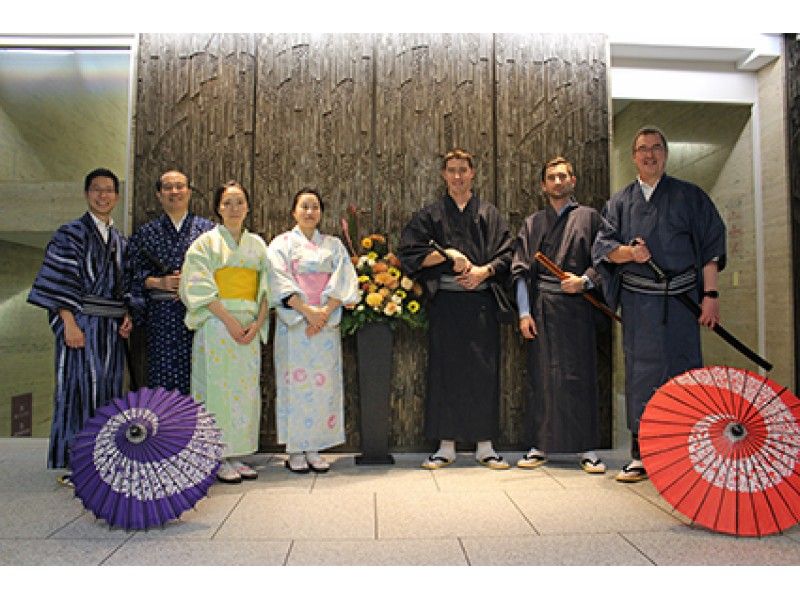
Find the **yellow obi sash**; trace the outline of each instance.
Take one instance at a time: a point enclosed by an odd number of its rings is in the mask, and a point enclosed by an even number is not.
[[[214,276],[218,289],[220,299],[241,299],[255,301],[256,297],[258,280],[258,272],[254,269],[235,267],[225,267],[215,271]]]

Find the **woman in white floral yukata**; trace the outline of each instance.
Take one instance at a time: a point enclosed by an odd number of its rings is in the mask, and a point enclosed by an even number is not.
[[[356,302],[359,297],[357,276],[344,245],[337,237],[320,233],[318,227],[325,207],[319,192],[310,188],[303,188],[294,196],[291,212],[296,224],[293,229],[274,238],[268,247],[270,298],[277,311],[274,353],[276,384],[276,416],[278,441],[285,444],[289,456],[285,466],[294,473],[327,472],[330,464],[319,454],[320,450],[341,444],[345,442],[341,343],[339,327],[342,305]]]

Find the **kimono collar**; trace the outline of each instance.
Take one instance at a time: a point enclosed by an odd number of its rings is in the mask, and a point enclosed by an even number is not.
[[[458,205],[455,200],[451,197],[449,193],[445,193],[445,202],[446,206],[456,213],[463,214],[467,214],[474,217],[476,215],[479,199],[473,191],[470,198],[464,208],[463,211],[459,209]]]
[[[178,222],[174,221],[168,214],[164,213],[165,219],[174,227],[177,232],[181,232],[180,231],[184,223],[187,219],[189,215],[188,210]]]
[[[108,243],[109,238],[110,230],[113,226],[113,219],[109,219],[108,225],[98,218],[91,212],[87,212],[90,216],[102,238],[105,243]]]
[[[556,215],[556,219],[560,219],[564,215],[579,205],[572,195],[560,210],[556,211],[552,206],[548,199],[547,207]]]
[[[248,232],[246,228],[243,227],[239,243],[238,244],[234,238],[229,230],[221,222],[217,226],[218,230],[226,242],[230,245],[234,247],[238,246],[242,241]]]
[[[649,201],[658,185],[662,181],[666,175],[662,173],[662,175],[659,179],[655,184],[651,186],[646,183],[637,175],[637,179],[640,185],[643,194],[646,201],[650,202]]]
[[[321,234],[318,229],[315,229],[311,239],[307,238],[298,225],[294,225],[291,232],[296,234],[300,236],[304,240],[309,241],[315,245],[320,245],[323,239]]]

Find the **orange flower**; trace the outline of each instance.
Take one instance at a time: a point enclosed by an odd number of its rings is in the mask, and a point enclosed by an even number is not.
[[[392,302],[389,302],[384,308],[383,313],[388,316],[392,316],[397,313],[399,307],[396,303]]]
[[[368,237],[372,240],[373,243],[385,244],[386,243],[386,239],[383,235],[377,234],[372,234]]]
[[[390,285],[395,279],[387,272],[379,272],[374,275],[374,280],[376,284],[386,286]]]
[[[377,293],[383,298],[384,298],[388,297],[391,293],[390,289],[383,287],[385,288],[380,288]]]
[[[358,266],[359,261],[359,257],[357,256],[352,256],[350,259],[352,264],[355,266]]]
[[[374,266],[372,268],[373,273],[376,274],[381,272],[385,272],[388,270],[388,266],[385,263],[381,262],[376,262]]]
[[[385,258],[389,265],[393,267],[398,268],[402,265],[400,261],[395,254],[391,253],[388,253],[385,257]]]
[[[412,288],[412,292],[418,297],[422,296],[423,292],[423,289],[420,283],[416,282],[415,281]]]

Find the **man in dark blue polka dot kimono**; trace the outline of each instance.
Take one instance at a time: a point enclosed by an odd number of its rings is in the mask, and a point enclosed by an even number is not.
[[[170,170],[161,175],[156,184],[156,193],[164,212],[160,217],[141,226],[130,238],[129,251],[131,286],[131,304],[134,309],[134,324],[145,326],[147,336],[147,385],[152,388],[163,387],[169,390],[176,389],[187,395],[190,391],[191,353],[193,333],[184,325],[185,307],[177,295],[181,269],[187,249],[198,236],[215,227],[212,222],[189,212],[191,189],[187,175],[177,170]]]

